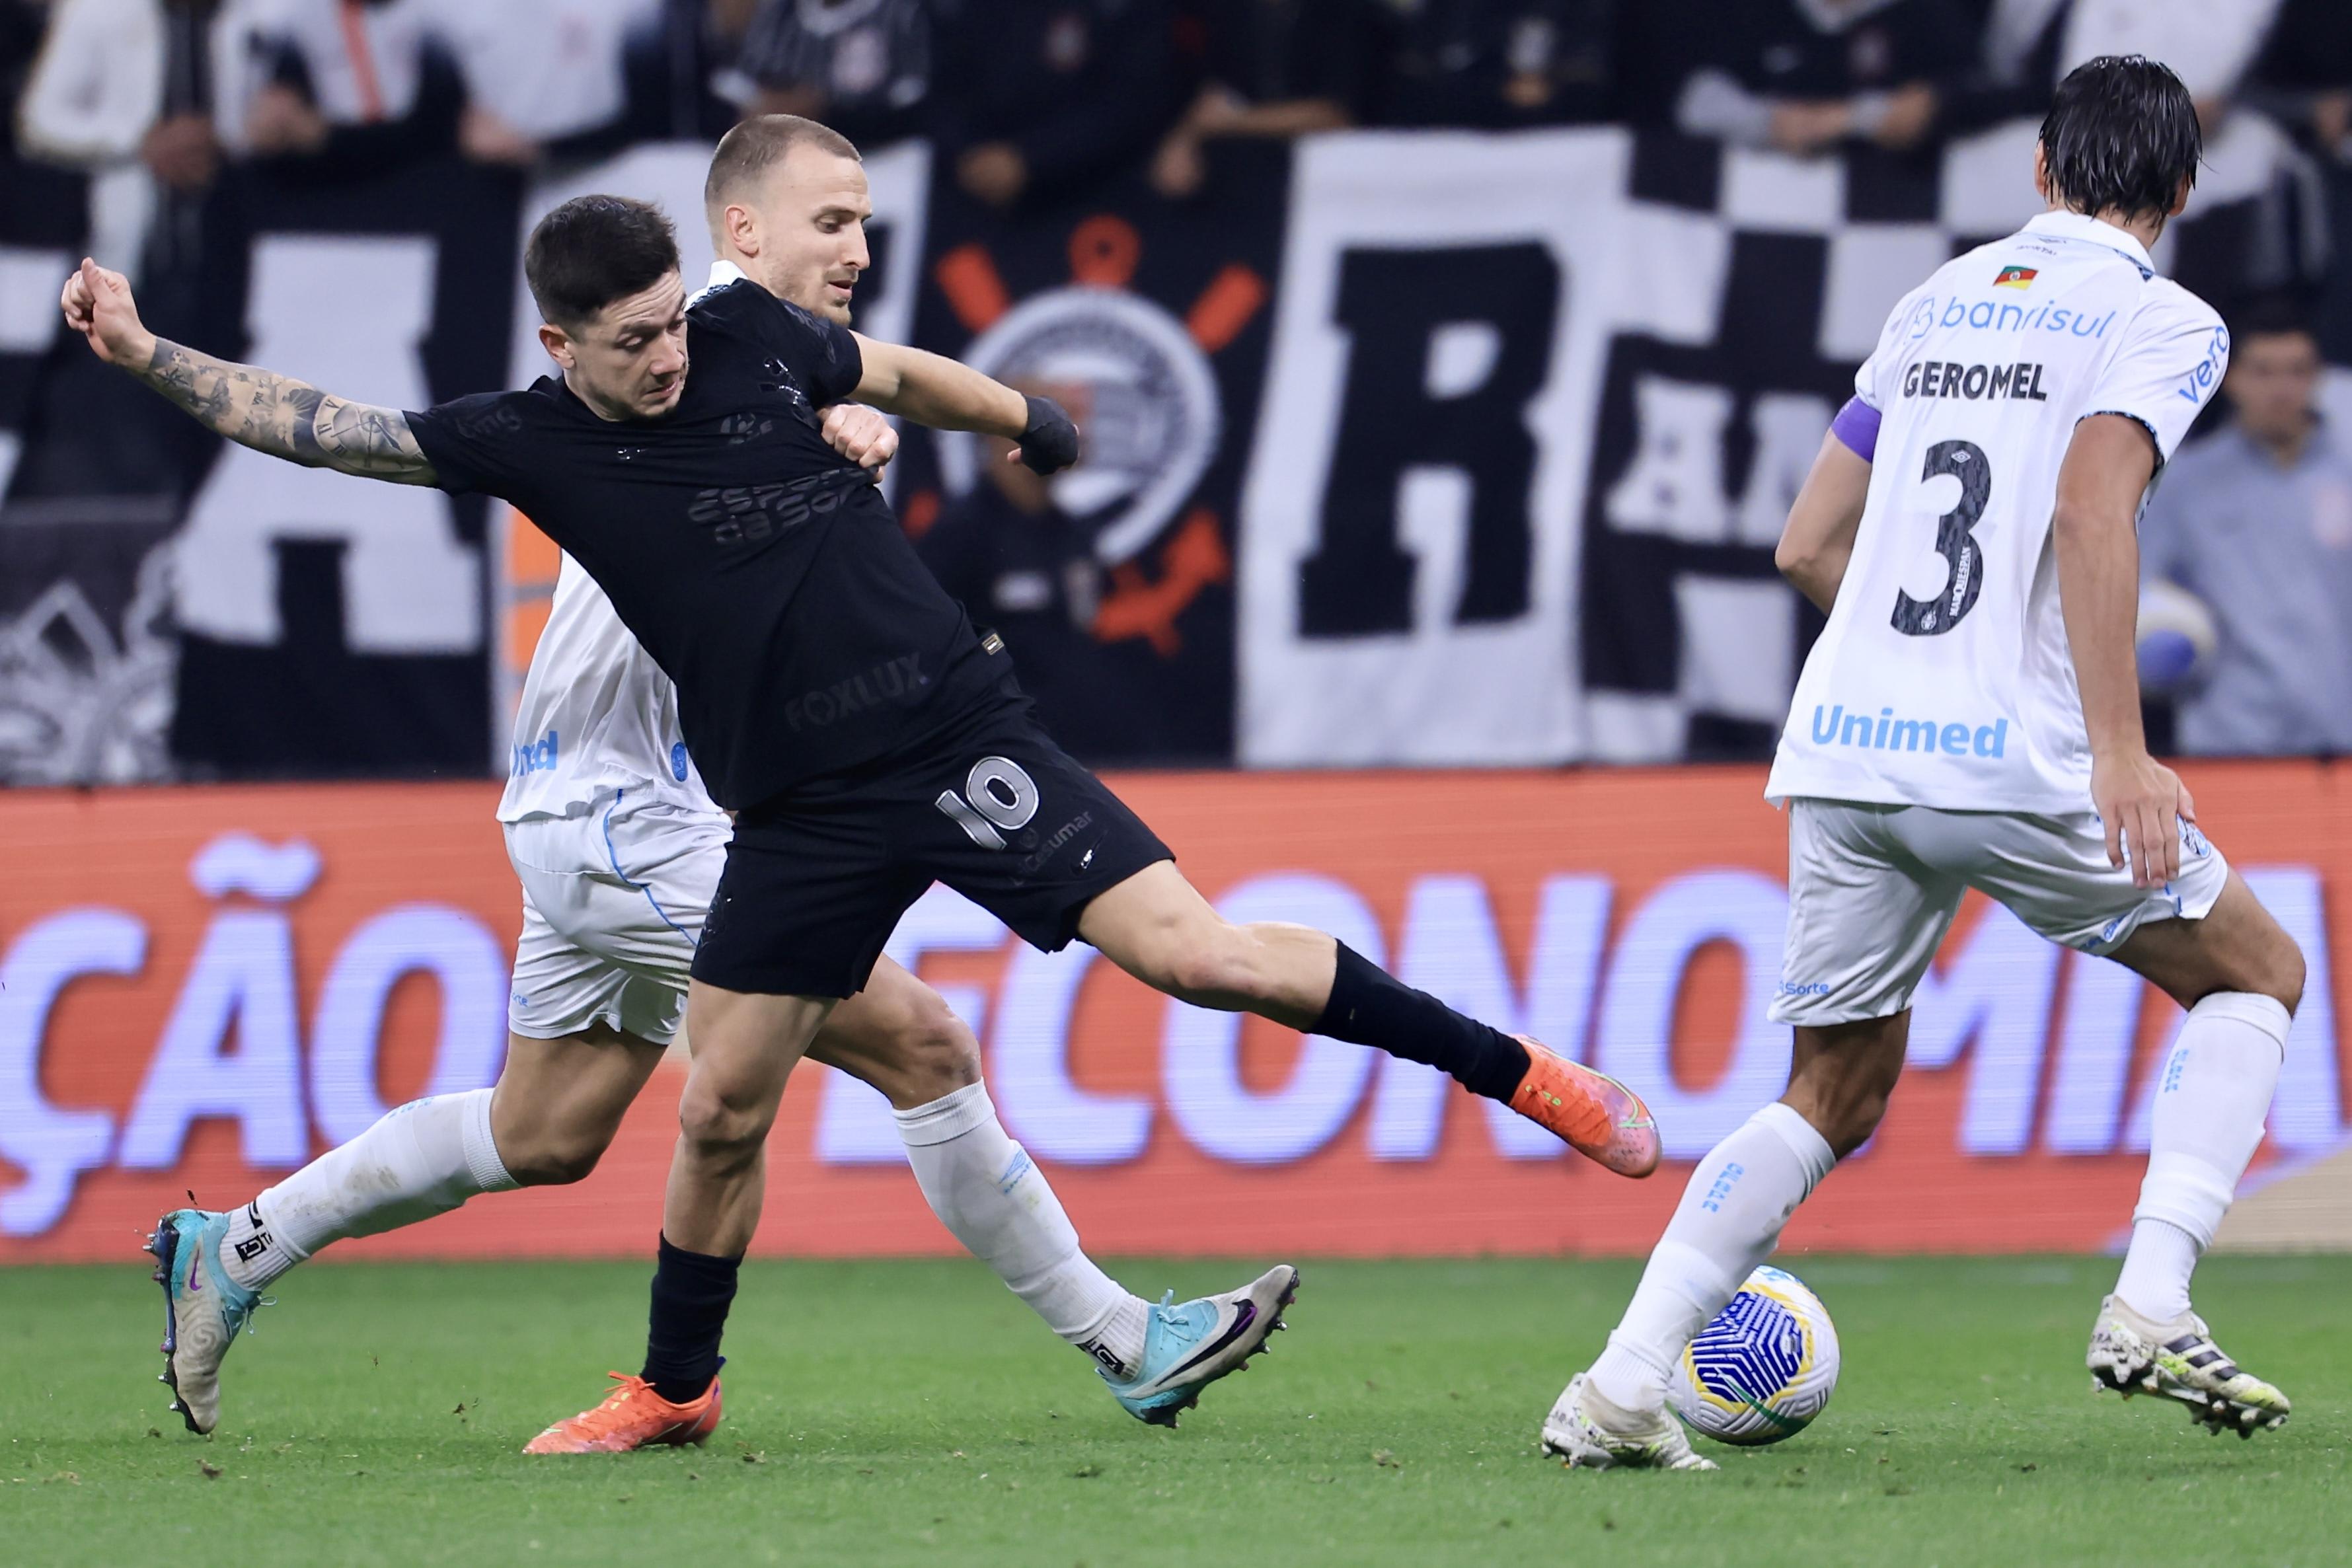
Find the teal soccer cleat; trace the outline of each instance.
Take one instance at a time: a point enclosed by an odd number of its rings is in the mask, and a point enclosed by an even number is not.
[[[174,1390],[173,1410],[182,1415],[189,1431],[204,1436],[214,1430],[218,1412],[218,1369],[231,1344],[262,1299],[231,1280],[218,1263],[218,1248],[230,1222],[229,1214],[186,1207],[165,1215],[159,1222],[147,1249],[159,1260],[153,1277],[164,1289],[167,1307],[165,1335],[161,1348],[166,1365],[161,1379]]]
[[[1180,1413],[1194,1406],[1206,1386],[1232,1372],[1244,1369],[1248,1359],[1265,1348],[1269,1334],[1285,1327],[1281,1314],[1296,1295],[1299,1275],[1295,1268],[1280,1264],[1241,1289],[1174,1305],[1172,1290],[1152,1311],[1146,1329],[1142,1362],[1131,1378],[1121,1381],[1107,1366],[1097,1370],[1122,1407],[1146,1423],[1174,1427]]]

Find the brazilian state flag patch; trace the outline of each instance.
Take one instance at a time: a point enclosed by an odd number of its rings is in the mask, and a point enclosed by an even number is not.
[[[2001,268],[1994,281],[1994,286],[2021,289],[2029,289],[2038,274],[2036,269],[2017,266],[2011,266]]]

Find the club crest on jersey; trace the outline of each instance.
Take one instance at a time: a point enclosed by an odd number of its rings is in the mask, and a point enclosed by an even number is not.
[[[2000,269],[1994,281],[1994,286],[2020,289],[2030,289],[2038,274],[2037,269],[2011,265]]]

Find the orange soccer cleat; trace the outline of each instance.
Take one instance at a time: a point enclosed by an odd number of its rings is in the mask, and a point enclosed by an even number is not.
[[[721,1418],[720,1383],[715,1375],[708,1390],[695,1401],[677,1405],[661,1397],[642,1376],[610,1372],[618,1385],[599,1406],[549,1427],[524,1448],[527,1454],[558,1454],[629,1451],[647,1446],[700,1444],[716,1429]]]
[[[1612,1078],[1556,1054],[1528,1036],[1515,1036],[1528,1050],[1530,1065],[1507,1103],[1513,1110],[1556,1134],[1579,1152],[1616,1174],[1634,1178],[1647,1177],[1658,1166],[1663,1150],[1654,1120],[1642,1098]]]

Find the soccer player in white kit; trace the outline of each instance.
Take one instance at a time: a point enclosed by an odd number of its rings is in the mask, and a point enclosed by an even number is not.
[[[2186,202],[2201,148],[2189,94],[2163,65],[2111,56],[2085,63],[2062,82],[2040,134],[2034,178],[2051,210],[2009,238],[1959,256],[1898,303],[1792,509],[1777,557],[1785,574],[1830,617],[1802,671],[1766,793],[1789,810],[1790,911],[1775,1019],[1795,1026],[1790,1088],[1702,1159],[1602,1356],[1570,1384],[1543,1422],[1541,1443],[1573,1466],[1706,1469],[1664,1404],[1672,1365],[1766,1256],[1798,1204],[1877,1126],[1904,1060],[1911,998],[1969,887],[1996,898],[2047,938],[2128,965],[2189,1009],[2155,1100],[2150,1158],[2120,1280],[2097,1313],[2087,1361],[2099,1388],[2175,1396],[2215,1431],[2277,1427],[2290,1408],[2278,1390],[2233,1366],[2189,1306],[2189,1279],[2259,1142],[2305,974],[2301,953],[2197,828],[2189,791],[2145,749],[2135,669],[2137,511],[2151,483],[2223,377],[2230,340],[2212,308],[2153,271],[2147,248]]]
[[[731,822],[708,794],[680,737],[676,688],[623,624],[602,589],[566,555],[519,707],[508,785],[498,810],[525,906],[509,998],[510,1051],[497,1087],[412,1102],[237,1208],[212,1214],[184,1209],[165,1222],[192,1227],[194,1292],[176,1295],[166,1371],[188,1428],[209,1433],[218,1419],[218,1366],[267,1286],[329,1243],[417,1224],[485,1192],[579,1181],[589,1175],[682,1024],[690,964],[724,864]],[[1004,1130],[982,1085],[978,1041],[933,989],[885,956],[864,991],[835,1008],[807,1055],[869,1082],[889,1097],[916,1179],[940,1220],[1058,1333],[1086,1353],[1117,1392],[1186,1396],[1242,1364],[1280,1322],[1297,1272],[1284,1265],[1236,1291],[1156,1309],[1118,1284],[1088,1258],[1045,1175]],[[531,1451],[561,1452],[707,1438],[721,1416],[718,1384],[672,1422],[636,1419],[656,1399],[629,1378],[615,1396],[622,1419],[579,1437],[577,1417],[532,1440]],[[877,470],[896,452],[897,434],[878,413],[846,403],[825,411],[824,433],[838,450]],[[1221,1332],[1239,1321],[1248,1332],[1187,1364],[1163,1390],[1143,1351],[1196,1319]]]

